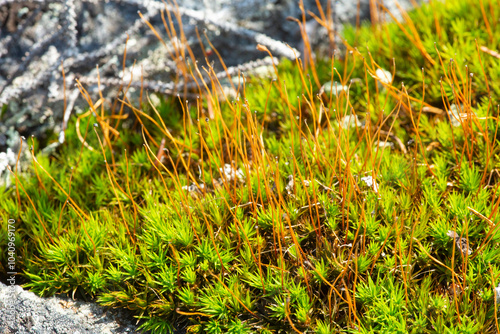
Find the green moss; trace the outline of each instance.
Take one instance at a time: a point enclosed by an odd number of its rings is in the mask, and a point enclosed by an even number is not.
[[[118,125],[106,114],[71,121],[66,132],[66,142],[51,158],[38,153],[29,178],[20,178],[19,197],[14,187],[0,195],[1,247],[6,246],[6,219],[15,218],[18,262],[28,282],[25,286],[41,295],[68,293],[95,299],[104,306],[130,308],[143,321],[142,327],[162,334],[181,326],[198,333],[286,333],[296,331],[371,333],[490,333],[497,327],[494,289],[500,275],[498,196],[498,139],[497,128],[500,64],[494,56],[476,49],[476,45],[499,50],[497,21],[499,6],[484,0],[491,37],[479,6],[472,0],[434,2],[409,14],[421,42],[421,49],[413,32],[409,39],[396,23],[345,31],[349,51],[344,59],[316,61],[317,83],[312,69],[303,70],[293,62],[283,61],[278,67],[278,80],[249,77],[243,95],[233,101],[221,102],[212,92],[196,92],[203,97],[183,108],[176,99],[160,98],[158,106],[147,106]],[[318,95],[321,85],[327,83],[352,84],[348,93]],[[378,67],[395,72],[392,85],[382,85],[374,77]],[[446,114],[452,104],[461,106],[458,125]],[[6,254],[1,253],[2,266],[7,264]],[[410,32],[410,21],[403,25]]]

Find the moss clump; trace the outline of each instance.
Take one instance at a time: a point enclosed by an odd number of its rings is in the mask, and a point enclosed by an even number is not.
[[[52,159],[35,154],[32,179],[18,179],[19,188],[2,193],[1,216],[19,221],[16,242],[28,287],[42,296],[62,292],[94,297],[103,305],[133,309],[145,328],[161,334],[182,327],[198,333],[277,333],[314,331],[318,333],[494,333],[498,327],[495,288],[500,277],[498,213],[498,79],[500,64],[491,50],[499,49],[498,3],[484,1],[482,11],[473,0],[459,0],[434,3],[411,12],[405,22],[347,31],[347,55],[341,60],[317,62],[303,71],[301,64],[285,61],[274,72],[275,79],[249,78],[238,99],[226,100],[214,75],[209,80],[198,77],[200,98],[186,104],[171,98],[135,110],[128,120],[118,121],[112,112],[93,110],[68,126],[66,143]],[[350,90],[329,89],[337,82]],[[393,79],[380,75],[382,69],[390,71]]]

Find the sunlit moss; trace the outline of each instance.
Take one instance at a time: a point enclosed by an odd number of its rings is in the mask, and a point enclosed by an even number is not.
[[[498,139],[497,128],[500,64],[491,51],[499,48],[497,28],[500,6],[492,1],[483,1],[485,16],[474,0],[454,0],[425,6],[409,14],[410,21],[345,31],[347,52],[343,59],[317,60],[315,71],[285,60],[267,77],[248,77],[242,95],[225,102],[216,89],[196,92],[201,98],[182,106],[178,98],[154,98],[156,105],[142,107],[115,128],[116,120],[89,115],[78,122],[71,120],[66,133],[66,141],[50,159],[38,152],[30,179],[19,179],[25,190],[12,188],[0,195],[1,245],[6,245],[6,219],[15,218],[18,261],[28,281],[25,286],[42,295],[65,293],[92,297],[105,306],[130,308],[144,321],[142,327],[161,334],[182,326],[193,332],[220,333],[283,333],[313,330],[319,333],[443,333],[454,330],[464,333],[488,333],[497,328],[494,291],[500,272],[498,241]],[[381,80],[376,69],[391,71],[392,80]],[[335,82],[349,89],[326,92]],[[451,119],[454,103],[458,124]]]

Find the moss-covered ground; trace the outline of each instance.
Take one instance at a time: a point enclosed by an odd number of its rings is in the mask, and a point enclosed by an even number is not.
[[[139,101],[120,100],[115,109],[89,98],[89,112],[75,116],[66,129],[66,142],[50,157],[42,155],[35,139],[29,139],[34,161],[29,175],[14,180],[16,187],[0,192],[0,246],[7,249],[7,219],[15,219],[18,266],[22,267],[26,287],[45,297],[59,292],[97,300],[101,305],[130,308],[143,322],[142,328],[165,334],[175,327],[198,333],[498,333],[496,288],[500,281],[499,148],[498,124],[500,88],[500,4],[498,0],[451,0],[444,3],[435,1],[403,16],[404,21],[345,30],[346,54],[307,63],[283,61],[266,76],[246,78],[234,98],[223,92],[212,68],[206,65],[197,69],[186,63],[182,73],[197,79],[198,89],[187,98],[153,97]],[[133,108],[132,114],[122,114],[120,104]],[[5,269],[6,251],[0,257]]]

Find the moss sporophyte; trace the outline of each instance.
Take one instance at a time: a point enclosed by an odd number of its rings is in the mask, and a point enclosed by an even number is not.
[[[78,86],[90,109],[70,120],[65,132],[66,142],[51,156],[43,155],[35,138],[30,141],[33,164],[28,174],[13,173],[12,185],[1,194],[1,225],[11,218],[20,222],[15,241],[27,287],[43,297],[64,292],[96,300],[104,306],[130,308],[142,322],[143,329],[162,334],[181,328],[201,333],[496,333],[500,262],[498,126],[500,83],[500,3],[496,0],[454,0],[430,2],[387,23],[345,28],[341,39],[346,51],[328,59],[314,54],[303,28],[304,50],[300,59],[278,61],[267,47],[259,46],[271,59],[270,77],[246,75],[228,69],[218,73],[213,63],[202,65],[189,57],[190,51],[181,31],[173,31],[179,13],[164,13],[166,30],[182,42],[173,44],[172,58],[180,64],[178,76],[186,87],[185,96],[172,97],[146,94],[138,103],[121,94],[113,110],[102,98],[94,102],[82,83]],[[325,28],[332,24],[323,10],[314,19]],[[378,3],[379,19],[385,18],[385,7]]]

